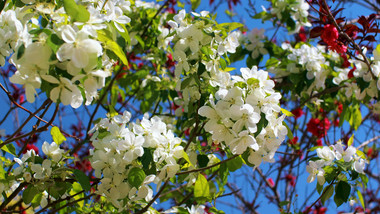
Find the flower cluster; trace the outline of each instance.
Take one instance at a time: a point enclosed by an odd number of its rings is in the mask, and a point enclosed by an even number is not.
[[[258,29],[255,28],[249,33],[247,37],[250,43],[247,46],[246,44],[246,49],[252,52],[251,55],[252,58],[255,59],[259,57],[260,56],[268,54],[268,50],[263,46],[265,45],[263,41],[261,41],[265,39],[265,35],[264,34],[265,30],[263,29],[258,30]]]
[[[6,5],[7,11],[3,11],[0,16],[0,24],[2,41],[6,41],[1,48],[1,55],[0,64],[4,65],[4,58],[14,53],[9,61],[17,68],[17,72],[10,78],[11,82],[24,85],[27,101],[33,104],[38,89],[43,90],[52,101],[78,108],[84,101],[87,106],[98,97],[97,91],[105,86],[105,77],[110,76],[113,62],[107,54],[106,49],[117,52],[117,44],[109,41],[126,32],[125,25],[131,21],[126,15],[130,10],[130,1],[114,0],[111,1],[78,1],[76,6],[68,7],[64,4],[44,3],[30,1],[19,9],[14,5]],[[72,11],[74,7],[81,11]],[[118,57],[122,53],[116,53]]]
[[[326,136],[327,132],[329,129],[331,124],[329,120],[326,118],[325,118],[322,120],[321,120],[317,118],[313,118],[311,119],[310,119],[307,125],[307,131],[312,133],[312,134],[318,138],[322,138],[322,137]]]
[[[177,160],[183,157],[184,151],[181,145],[181,139],[174,136],[171,130],[167,130],[167,125],[158,117],[149,118],[146,114],[143,119],[134,123],[129,123],[131,116],[129,112],[125,111],[122,115],[118,115],[102,119],[90,132],[94,132],[91,139],[94,149],[90,151],[92,156],[90,159],[96,177],[100,178],[100,182],[96,190],[97,194],[105,196],[113,205],[122,210],[127,207],[130,203],[142,200],[149,201],[152,197],[153,191],[149,185],[151,183],[159,184],[164,180],[173,177],[180,169]]]
[[[18,167],[14,169],[13,174],[18,182],[26,182],[29,184],[28,188],[33,188],[41,190],[39,194],[41,194],[41,197],[37,197],[37,204],[44,208],[48,203],[48,189],[50,185],[54,182],[52,179],[54,177],[64,180],[69,176],[69,172],[65,168],[62,161],[64,150],[59,148],[59,147],[54,141],[50,144],[45,141],[42,146],[42,151],[47,157],[47,159],[43,159],[36,154],[34,150],[28,150],[21,158],[14,158],[14,160],[18,165]],[[56,200],[63,197],[68,194],[64,188],[61,193],[54,193],[50,192],[50,200]]]
[[[13,52],[14,49],[19,46],[22,40],[24,39],[25,33],[23,24],[18,20],[16,13],[14,10],[10,10],[6,11],[3,11],[0,15],[0,39],[2,42],[0,46],[0,65],[3,66],[5,65],[5,57],[6,57],[10,56]]]
[[[355,172],[363,174],[364,173],[365,163],[366,161],[363,156],[357,155],[362,153],[353,146],[349,146],[345,149],[340,140],[335,145],[329,146],[325,146],[321,148],[316,149],[318,160],[313,161],[309,161],[309,165],[306,166],[306,170],[311,175],[307,178],[307,182],[311,183],[317,178],[319,185],[323,185],[325,182],[325,172],[324,168],[327,166],[331,166],[336,165],[347,170],[355,171]]]
[[[251,69],[245,68],[241,68],[242,77],[233,75],[231,84],[224,88],[221,88],[215,93],[216,103],[212,95],[210,96],[209,105],[202,106],[199,110],[199,114],[209,119],[204,127],[206,131],[212,134],[212,140],[216,143],[223,143],[230,149],[233,154],[242,154],[247,151],[249,152],[248,161],[258,167],[262,161],[274,162],[274,155],[279,146],[287,134],[287,130],[283,123],[285,115],[279,116],[281,110],[279,103],[281,95],[273,90],[274,82],[268,78],[268,72],[261,70],[257,70],[257,66]]]
[[[288,33],[296,33],[300,30],[302,26],[310,27],[311,25],[308,20],[308,14],[309,4],[303,0],[272,0],[272,7],[270,12],[281,21],[288,21],[284,18],[289,14],[290,14],[292,20],[287,23],[295,22],[295,26],[293,30]],[[287,27],[291,28],[291,25]]]
[[[174,43],[173,51],[174,49],[173,57],[177,62],[175,69],[175,76],[178,80],[177,86],[177,90],[182,92],[185,107],[190,100],[199,100],[200,94],[196,79],[193,75],[199,73],[199,68],[204,65],[208,75],[204,74],[202,77],[209,80],[212,85],[219,84],[225,79],[229,79],[229,75],[220,71],[219,66],[225,67],[226,63],[222,56],[228,53],[235,53],[236,49],[239,45],[238,39],[240,34],[236,31],[228,34],[227,36],[220,33],[226,30],[217,25],[215,21],[210,19],[208,12],[201,12],[201,14],[193,13],[195,17],[194,19],[189,19],[186,15],[185,10],[181,10],[178,14],[174,16],[174,21],[169,21],[169,25],[172,27],[172,31],[175,32],[172,42]]]
[[[293,73],[297,74],[305,70],[307,71],[306,75],[307,79],[311,80],[314,79],[313,85],[311,86],[309,90],[314,88],[318,89],[322,88],[323,90],[325,87],[325,81],[328,74],[329,70],[325,68],[325,64],[329,65],[324,56],[324,47],[322,46],[315,47],[304,44],[298,48],[292,48],[287,44],[283,44],[282,47],[287,50],[292,52],[287,56],[291,63],[287,63],[286,74]],[[282,73],[278,73],[279,75],[283,75]]]
[[[345,53],[347,50],[347,46],[342,44],[342,42],[338,41],[339,35],[339,33],[335,26],[331,24],[328,24],[324,26],[321,36],[321,39],[327,44],[330,49],[335,51],[338,53]]]

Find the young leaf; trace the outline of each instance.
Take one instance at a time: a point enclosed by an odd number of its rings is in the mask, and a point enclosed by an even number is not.
[[[353,144],[354,137],[354,133],[349,139],[347,145],[350,146]]]
[[[191,165],[189,166],[193,166],[193,165],[190,160],[188,154],[185,152],[183,152],[183,157],[187,162],[187,163]]]
[[[90,191],[91,187],[89,177],[83,172],[81,170],[75,169],[74,172],[75,177],[78,181],[79,183],[85,191]]]
[[[16,150],[13,144],[8,144],[0,148],[2,149],[2,150],[11,154],[15,156],[17,156],[16,151]],[[0,141],[1,143],[3,142],[1,141]]]
[[[77,5],[75,1],[73,0],[64,0],[63,2],[64,8],[67,14],[73,18],[73,21],[83,22],[87,22],[89,20],[90,16],[90,14],[83,5]]]
[[[228,32],[232,31],[236,29],[245,26],[242,24],[237,22],[234,22],[230,23],[225,23],[219,24],[219,27],[225,28],[227,32]]]
[[[209,185],[207,180],[202,174],[198,174],[198,177],[194,185],[194,194],[195,198],[206,198],[210,197],[209,189]]]
[[[114,41],[110,38],[109,39],[109,35],[107,35],[107,32],[103,31],[98,31],[98,40],[105,44],[105,48],[111,51],[121,60],[124,65],[128,66],[129,64],[125,54],[122,48]]]
[[[50,132],[54,142],[58,145],[60,145],[63,141],[67,140],[66,139],[62,133],[61,133],[59,128],[55,126],[53,127],[52,127]]]
[[[281,112],[287,116],[289,117],[293,117],[295,115],[293,113],[283,108],[281,108]]]
[[[360,202],[364,210],[365,210],[365,205],[363,196],[359,190],[357,190],[357,194]]]

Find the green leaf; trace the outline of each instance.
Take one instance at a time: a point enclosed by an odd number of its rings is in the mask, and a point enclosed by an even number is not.
[[[2,149],[2,150],[11,154],[15,156],[17,156],[16,151],[16,150],[13,144],[8,144],[0,148]],[[0,141],[1,144],[3,141]]]
[[[66,141],[66,139],[62,133],[61,133],[59,128],[55,126],[53,127],[52,127],[50,132],[54,142],[58,145],[59,145],[64,141]]]
[[[73,21],[83,22],[87,22],[89,20],[90,16],[90,14],[87,10],[83,5],[77,5],[75,1],[73,0],[63,0],[63,5],[66,12],[71,18],[72,16]]]
[[[6,172],[3,167],[2,163],[0,163],[0,180],[6,179],[5,178]]]
[[[325,178],[328,183],[331,183],[334,179],[336,175],[336,168],[335,168],[331,166],[327,166],[323,168],[325,172]]]
[[[72,187],[72,191],[75,193],[77,193],[83,190],[82,186],[77,182],[73,182]]]
[[[75,200],[79,200],[79,199],[84,197],[84,194],[83,193],[79,194],[76,194],[82,191],[83,190],[81,186],[78,182],[74,182],[72,185],[72,190],[71,188],[70,194]],[[77,204],[78,204],[80,208],[82,208],[84,204],[84,200],[80,200]]]
[[[39,193],[38,189],[31,184],[29,184],[27,188],[24,191],[22,195],[23,202],[26,204],[28,204],[32,202],[35,195],[37,195]]]
[[[191,9],[194,11],[197,9],[201,2],[201,0],[191,0]]]
[[[232,172],[236,171],[236,170],[241,168],[243,163],[242,159],[240,157],[237,157],[233,158],[234,159],[228,161],[227,164],[228,170]]]
[[[364,210],[365,210],[365,206],[364,199],[362,193],[358,190],[357,189],[357,194],[360,202]]]
[[[279,206],[284,206],[289,204],[291,202],[289,201],[281,201],[279,204]]]
[[[295,115],[293,113],[283,108],[281,108],[281,112],[287,116],[289,117],[293,117]]]
[[[105,31],[98,31],[98,40],[105,44],[105,48],[111,51],[121,60],[124,65],[128,66],[129,64],[125,54],[122,48],[114,41],[110,38],[109,37]]]
[[[229,176],[229,171],[226,163],[222,163],[219,168],[219,178],[223,181],[227,182],[228,174]]]
[[[287,125],[285,121],[282,122],[282,123],[287,129],[287,135],[290,140],[292,140],[294,137],[291,130],[288,125]]]
[[[317,181],[317,187],[316,187],[318,194],[322,194],[321,193],[323,189],[323,185],[320,185]]]
[[[363,159],[367,160],[365,159],[367,159],[365,154],[361,151],[360,150],[356,150],[356,154]]]
[[[138,189],[143,182],[146,176],[145,172],[140,168],[135,167],[130,170],[128,174],[128,181],[130,185],[137,188]]]
[[[195,198],[200,198],[201,200],[210,197],[209,189],[209,185],[207,179],[202,174],[198,174],[198,177],[194,185],[194,194]]]
[[[89,177],[83,172],[81,170],[75,169],[74,172],[75,177],[79,183],[85,191],[90,191],[91,187]]]
[[[144,50],[145,44],[145,43],[143,39],[138,35],[135,35],[135,38],[139,43]]]
[[[4,0],[0,2],[0,14],[4,8],[7,1],[5,0]]]
[[[232,31],[236,29],[245,26],[241,23],[237,22],[232,22],[230,23],[225,23],[219,24],[219,27],[224,28],[225,28],[227,32],[228,32]]]
[[[333,195],[334,191],[333,185],[329,185],[325,187],[323,192],[322,194],[321,201],[323,205],[325,202],[326,201]]]
[[[209,161],[209,159],[207,155],[197,155],[197,159],[199,167],[201,168],[206,167]]]
[[[24,54],[25,50],[25,46],[22,44],[19,48],[17,52],[17,59],[20,59]]]
[[[131,44],[131,40],[128,32],[125,26],[126,25],[118,25],[121,26],[123,28],[124,32],[119,31],[119,29],[117,28],[115,28],[118,32],[124,39],[127,44]]]
[[[39,194],[35,195],[31,203],[32,203],[33,208],[35,208],[39,206],[40,206],[40,204],[42,197],[43,194],[41,193],[37,193]]]
[[[191,82],[193,78],[192,77],[191,75],[190,77],[189,77],[185,79],[181,82],[181,90],[185,89]]]
[[[347,105],[343,105],[343,109],[339,119],[339,127],[341,127],[343,125],[346,115],[348,112],[348,107]]]
[[[353,144],[354,138],[354,133],[349,139],[347,145],[347,146],[351,146]]]
[[[257,13],[253,16],[251,17],[254,19],[262,19],[267,13],[268,12],[263,11],[259,13]]]
[[[226,61],[222,58],[221,57],[219,61],[222,69],[223,71],[225,69],[227,65]]]
[[[338,208],[341,204],[342,204],[348,201],[350,195],[351,189],[351,187],[347,182],[343,181],[339,181],[335,188],[335,193],[334,200]]]
[[[356,109],[352,111],[354,112],[351,112],[350,118],[349,122],[352,127],[354,127],[355,130],[357,130],[360,125],[362,121],[362,117],[361,112],[359,108],[354,108]]]
[[[64,42],[64,41],[59,38],[56,34],[52,34],[48,36],[47,43],[51,48],[54,52],[55,53],[57,52],[59,48]]]
[[[183,157],[187,162],[190,166],[194,166],[193,165],[190,160],[188,155],[184,150],[182,158]]]
[[[149,175],[152,174],[157,174],[156,165],[153,160],[153,150],[148,148],[144,148],[144,153],[140,160],[143,166],[143,167],[145,174]]]
[[[315,150],[319,148],[323,148],[323,146],[315,146],[309,149],[310,152]]]

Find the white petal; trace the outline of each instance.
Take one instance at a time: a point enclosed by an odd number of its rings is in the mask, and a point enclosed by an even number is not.
[[[62,39],[67,43],[74,43],[75,41],[76,33],[73,28],[69,25],[67,25],[63,27],[62,34]]]
[[[89,61],[89,58],[87,50],[83,47],[78,47],[73,50],[72,59],[71,59],[73,62],[75,67],[80,68],[84,68],[88,65]]]

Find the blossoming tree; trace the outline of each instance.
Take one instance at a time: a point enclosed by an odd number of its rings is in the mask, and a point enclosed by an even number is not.
[[[52,0],[7,0],[0,3],[0,59],[3,81],[0,86],[7,100],[2,111],[0,149],[0,213],[223,213],[224,198],[234,196],[238,202],[235,208],[247,212],[256,213],[263,209],[262,201],[273,205],[281,213],[324,213],[327,208],[335,210],[343,204],[353,204],[351,208],[346,205],[345,210],[379,211],[379,171],[376,165],[379,135],[380,47],[376,47],[376,37],[379,30],[373,14],[349,21],[339,16],[343,11],[339,2],[322,0],[267,0],[270,6],[257,13],[259,6],[250,1],[247,10],[252,18],[273,24],[276,29],[271,36],[262,29],[252,29],[238,22],[218,23],[216,15],[208,11],[194,12],[200,4],[199,0],[192,0],[190,6],[181,1],[167,0],[159,3],[136,0]],[[274,38],[283,31],[295,38],[288,41]],[[228,14],[233,17],[233,8],[240,1],[228,0]],[[375,4],[365,1],[365,5],[378,12]],[[237,183],[235,171],[245,175]],[[243,193],[239,188],[249,189],[249,195]],[[218,5],[222,2],[210,1],[209,5]],[[304,193],[305,186],[313,190]]]

